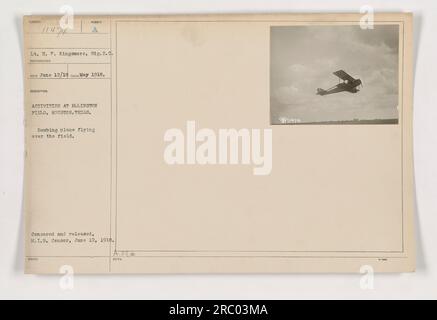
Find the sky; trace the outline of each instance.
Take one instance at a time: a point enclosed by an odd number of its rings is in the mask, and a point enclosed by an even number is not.
[[[375,25],[373,29],[362,29],[358,26],[280,26],[271,28],[270,90],[271,108],[271,118],[273,125],[281,122],[280,118],[292,119],[304,122],[351,120],[388,119],[398,118],[398,71],[399,41],[397,25]],[[357,93],[342,92],[330,95],[320,96],[315,94],[317,88],[327,89],[338,83],[338,78],[331,73],[340,69],[344,70],[354,78],[361,78],[364,87]]]

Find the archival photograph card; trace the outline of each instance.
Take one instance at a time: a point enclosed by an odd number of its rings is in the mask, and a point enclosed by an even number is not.
[[[387,13],[368,16],[361,14],[268,14],[244,15],[107,16],[25,16],[23,20],[26,134],[25,183],[25,272],[33,274],[60,273],[66,268],[76,273],[124,274],[128,273],[359,273],[365,268],[378,272],[411,272],[415,269],[413,164],[412,159],[412,15],[407,13]]]

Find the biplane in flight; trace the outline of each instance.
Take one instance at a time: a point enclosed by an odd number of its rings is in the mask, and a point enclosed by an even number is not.
[[[355,93],[359,91],[357,87],[360,85],[362,86],[362,81],[359,79],[355,79],[343,70],[339,70],[332,73],[339,78],[339,83],[336,85],[326,90],[319,88],[317,88],[317,93],[315,94],[322,96],[335,93],[346,91],[351,93]]]

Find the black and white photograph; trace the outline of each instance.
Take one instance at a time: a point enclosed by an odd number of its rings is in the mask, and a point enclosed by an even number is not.
[[[399,42],[399,25],[375,25],[371,28],[363,28],[359,25],[331,25],[329,26],[272,26],[270,30],[270,109],[271,125],[302,124],[398,124]]]

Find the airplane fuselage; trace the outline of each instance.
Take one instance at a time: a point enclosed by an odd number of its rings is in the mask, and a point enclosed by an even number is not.
[[[317,90],[316,94],[322,96],[345,91],[352,93],[356,93],[360,90],[357,87],[360,85],[362,85],[362,81],[359,79],[355,79],[342,70],[340,70],[333,73],[338,77],[343,80],[343,81],[332,87],[326,90],[319,88],[317,88]]]

